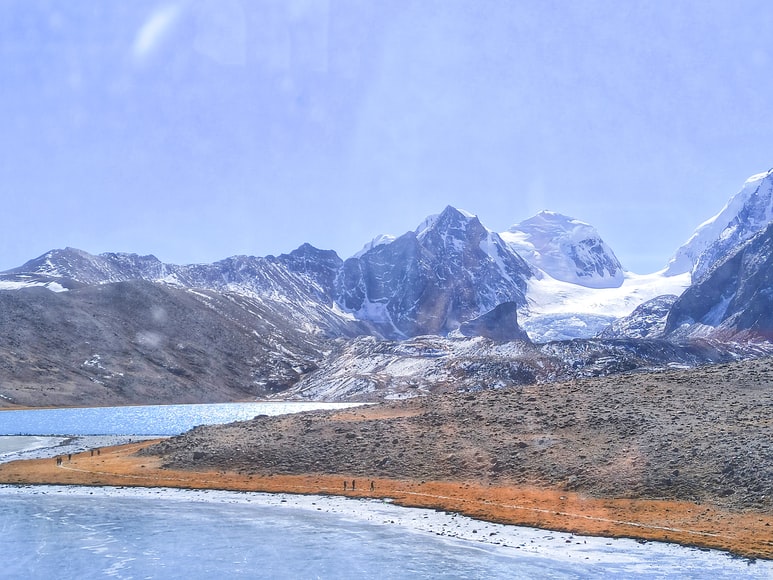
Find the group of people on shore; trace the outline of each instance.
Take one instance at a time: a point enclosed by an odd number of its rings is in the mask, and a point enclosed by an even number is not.
[[[349,488],[349,484],[347,479],[343,483],[343,487],[344,491],[349,491],[347,490],[351,489],[351,491],[356,491],[356,480],[352,480],[351,483],[351,488]],[[370,490],[371,492],[375,491],[375,481],[371,480],[370,479],[369,485],[370,483]]]
[[[62,465],[64,461],[64,456],[56,456],[55,460],[57,467]],[[98,457],[100,454],[100,448],[90,449],[90,456],[92,457],[96,454]],[[72,453],[67,453],[67,460],[68,462],[72,460]]]

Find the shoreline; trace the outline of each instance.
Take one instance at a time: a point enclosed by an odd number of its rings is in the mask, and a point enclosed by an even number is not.
[[[464,515],[478,521],[588,536],[674,543],[684,546],[718,550],[746,558],[773,560],[773,515],[757,512],[733,512],[715,506],[681,501],[592,498],[561,490],[537,487],[481,485],[469,482],[425,481],[380,478],[369,480],[346,474],[269,475],[245,474],[229,471],[195,471],[163,469],[159,457],[139,457],[135,453],[159,440],[149,440],[101,449],[92,455],[90,451],[73,454],[71,461],[65,455],[61,466],[54,458],[18,460],[0,464],[0,483],[12,485],[51,485],[102,486],[257,492],[277,494],[311,495],[388,501],[397,506],[432,509]],[[350,489],[352,480],[356,481],[355,490]]]

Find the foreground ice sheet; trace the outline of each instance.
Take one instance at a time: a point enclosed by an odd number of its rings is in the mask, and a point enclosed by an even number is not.
[[[444,512],[402,508],[383,501],[367,501],[333,497],[157,489],[0,486],[0,519],[5,557],[3,578],[204,578],[221,577],[278,578],[695,578],[772,578],[773,562],[735,559],[723,553],[692,549],[666,544],[592,538],[481,522]]]

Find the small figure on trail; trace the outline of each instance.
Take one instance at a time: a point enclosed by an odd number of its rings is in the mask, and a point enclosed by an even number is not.
[[[343,484],[344,491],[347,491],[347,481],[345,480]]]
[[[370,490],[372,493],[375,489],[375,483],[372,479],[370,482]]]
[[[355,490],[356,484],[355,480],[352,480],[352,490]]]
[[[71,461],[72,455],[72,453],[68,453],[68,461]]]

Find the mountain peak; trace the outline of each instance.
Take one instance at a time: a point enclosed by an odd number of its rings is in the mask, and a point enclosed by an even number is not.
[[[477,224],[478,227],[482,227],[477,217],[473,214],[464,210],[460,210],[448,204],[441,213],[428,216],[415,230],[416,235],[420,240],[431,230],[437,230],[445,232],[452,230],[465,230],[468,224]]]
[[[543,210],[533,217],[512,226],[501,235],[511,248],[534,266],[556,279],[592,288],[602,288],[619,287],[624,279],[623,268],[611,249],[601,238],[595,228],[583,221],[555,212]]]
[[[446,334],[456,330],[460,324],[490,311],[503,302],[512,302],[519,306],[525,305],[526,281],[532,274],[527,264],[507,247],[499,235],[486,229],[474,215],[448,205],[441,213],[428,217],[418,228],[395,239],[372,244],[363,251],[346,261],[337,282],[339,286],[339,304],[357,318],[374,322],[386,336],[403,337],[425,334]]]

